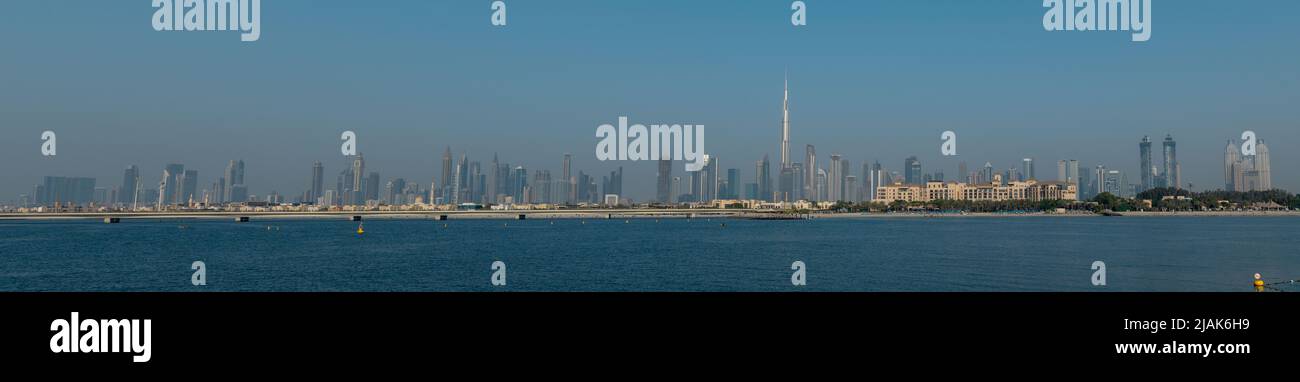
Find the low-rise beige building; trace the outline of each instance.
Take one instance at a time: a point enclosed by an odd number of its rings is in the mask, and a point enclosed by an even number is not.
[[[877,189],[877,202],[888,202],[900,201],[909,202],[928,202],[936,200],[997,201],[1020,200],[1038,201],[1049,200],[1062,200],[1075,201],[1078,196],[1077,185],[1063,182],[1040,182],[1031,180],[1001,184],[1000,176],[995,176],[994,182],[987,184],[969,184],[957,182],[946,182],[932,181],[923,185],[901,184],[882,186]]]

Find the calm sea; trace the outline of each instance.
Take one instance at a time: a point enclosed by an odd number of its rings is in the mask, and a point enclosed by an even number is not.
[[[1253,272],[1275,279],[1300,278],[1300,217],[1152,217],[1148,218],[1010,217],[1005,218],[845,218],[798,221],[758,221],[731,219],[535,220],[366,220],[364,236],[356,233],[357,223],[341,220],[255,220],[247,224],[225,220],[128,220],[112,225],[93,220],[0,222],[0,291],[758,291],[1250,291]],[[807,264],[807,287],[791,287],[791,264],[798,260]],[[1107,286],[1100,288],[1091,286],[1092,262],[1099,260],[1107,264]],[[191,286],[192,263],[198,259],[207,265],[208,286]],[[491,286],[492,262],[506,263],[506,287]]]

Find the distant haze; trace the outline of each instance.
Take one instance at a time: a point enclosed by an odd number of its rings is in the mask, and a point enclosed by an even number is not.
[[[154,32],[150,1],[12,1],[0,15],[3,55],[0,70],[0,204],[14,200],[48,175],[96,177],[102,187],[119,186],[125,166],[140,165],[146,189],[155,187],[167,162],[200,171],[199,188],[208,188],[232,159],[244,159],[250,194],[298,195],[308,188],[313,161],[324,162],[327,189],[347,162],[339,153],[341,131],[355,130],[368,170],[426,185],[439,173],[445,146],[487,166],[495,152],[505,162],[559,175],[563,153],[574,153],[573,169],[599,176],[623,165],[627,196],[640,201],[655,197],[653,162],[597,162],[595,128],[625,115],[637,123],[685,123],[706,125],[706,151],[728,168],[740,168],[742,183],[753,182],[755,162],[767,154],[779,165],[783,77],[790,75],[791,157],[802,163],[806,144],[815,144],[821,167],[834,152],[850,160],[856,176],[864,159],[901,172],[905,157],[916,155],[927,173],[939,170],[955,180],[958,161],[967,161],[972,171],[990,161],[1000,172],[1035,157],[1040,178],[1055,179],[1057,159],[1078,159],[1085,168],[1101,164],[1127,172],[1130,183],[1138,183],[1138,141],[1146,134],[1157,142],[1170,132],[1178,142],[1184,180],[1199,190],[1223,188],[1223,146],[1246,130],[1254,130],[1271,148],[1274,186],[1299,192],[1300,152],[1300,35],[1293,30],[1300,2],[1281,0],[1156,2],[1151,41],[1132,43],[1128,32],[1044,32],[1041,1],[810,1],[807,27],[790,26],[790,1],[508,1],[508,27],[491,27],[488,1],[262,1],[260,41],[240,43],[237,32]],[[940,134],[947,129],[959,134],[958,158],[939,157]],[[58,156],[41,157],[40,134],[47,129],[58,133]]]

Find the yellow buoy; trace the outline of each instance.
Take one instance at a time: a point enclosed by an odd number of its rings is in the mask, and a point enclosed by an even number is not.
[[[364,234],[364,231],[363,224],[361,224],[358,226],[357,233],[359,235]]]
[[[1256,273],[1255,275],[1254,273],[1254,280],[1253,285],[1257,287],[1263,287],[1265,284],[1260,274]]]

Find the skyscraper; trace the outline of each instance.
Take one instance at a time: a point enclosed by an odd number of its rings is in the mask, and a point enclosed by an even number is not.
[[[622,188],[623,180],[623,167],[619,166],[616,170],[612,171],[609,176],[603,177],[602,194],[598,195],[597,199],[603,201],[605,196],[610,195],[616,195],[623,196]],[[699,176],[703,175],[701,171],[697,171],[695,175]]]
[[[658,160],[657,187],[656,200],[662,203],[670,203],[672,199],[671,192],[671,184],[672,174],[671,176],[672,161],[666,158]]]
[[[352,183],[352,194],[347,204],[356,205],[365,204],[365,157],[357,152],[356,159],[352,160],[352,178],[347,181]]]
[[[718,199],[721,186],[725,183],[721,170],[719,157],[715,155],[705,155],[707,166],[709,179],[708,194],[708,199],[705,201],[710,201]]]
[[[815,179],[817,196],[817,200],[821,201],[825,201],[829,200],[829,188],[828,175],[825,169],[818,168]]]
[[[836,202],[843,200],[843,179],[844,177],[841,158],[840,154],[832,154],[829,164],[830,169],[827,181],[828,190],[827,191],[827,201]]]
[[[353,170],[352,166],[346,166],[339,174],[336,179],[336,191],[333,202],[331,203],[341,205],[350,205],[352,201],[353,189]]]
[[[857,177],[850,175],[845,177],[845,200],[849,202],[857,202],[857,196],[858,192],[857,185]]]
[[[788,76],[784,84],[783,106],[782,131],[781,154],[781,170],[787,169],[790,165],[789,150],[789,142],[790,128],[789,121],[788,98]]]
[[[316,203],[319,198],[323,197],[323,176],[324,170],[321,162],[318,161],[313,164],[312,172],[311,189],[309,193],[307,203]]]
[[[501,180],[502,174],[499,162],[498,155],[494,152],[490,173],[487,179],[486,194],[487,203],[491,204],[498,203],[498,196],[500,193],[502,181]]]
[[[1225,150],[1225,190],[1242,192],[1251,191],[1268,191],[1272,189],[1271,180],[1271,172],[1268,147],[1261,140],[1256,143],[1255,155],[1244,155],[1239,149],[1239,142],[1230,139]]]
[[[727,170],[727,194],[723,198],[732,199],[738,199],[741,197],[740,192],[741,185],[739,181],[740,173],[739,169],[732,168]]]
[[[1238,143],[1234,140],[1228,140],[1225,150],[1224,166],[1225,182],[1225,191],[1243,191],[1243,187],[1244,181],[1243,177],[1245,172],[1243,160],[1241,161],[1241,154],[1238,148]]]
[[[43,185],[36,185],[36,204],[48,206],[88,205],[95,200],[96,178],[74,177],[63,177],[45,176]]]
[[[793,200],[794,188],[794,173],[792,167],[785,166],[779,170],[778,181],[778,191],[775,201],[787,202]]]
[[[124,169],[122,184],[118,196],[118,202],[124,205],[131,205],[135,203],[137,199],[137,191],[140,184],[140,174],[138,166],[132,165]]]
[[[905,174],[905,182],[908,184],[924,184],[921,165],[917,157],[913,156],[906,159],[904,168]]]
[[[528,185],[527,180],[527,171],[523,166],[519,166],[514,169],[512,176],[513,180],[512,189],[512,198],[514,199],[514,203],[521,204],[526,202],[526,190]]]
[[[868,177],[865,181],[865,184],[868,188],[866,197],[867,201],[875,201],[878,197],[878,189],[885,185],[884,170],[881,164],[877,161],[872,164]],[[962,162],[963,167],[966,162]]]
[[[159,182],[158,195],[156,210],[162,210],[164,206],[170,204],[168,198],[168,194],[167,190],[175,183],[172,176],[172,165],[167,165],[164,170],[161,178]],[[49,183],[48,179],[46,183]]]
[[[449,193],[448,197],[451,204],[458,205],[464,202],[464,195],[467,188],[467,179],[468,175],[467,160],[466,154],[462,154],[460,158],[455,164],[453,171],[451,183],[448,187]]]
[[[364,196],[360,203],[364,204],[369,201],[375,200],[379,200],[380,196],[380,174],[377,172],[372,172],[367,176],[364,188]]]
[[[179,193],[176,198],[176,202],[182,204],[188,204],[195,201],[195,196],[197,192],[198,176],[198,172],[195,170],[185,170],[179,179],[180,185],[178,189]]]
[[[682,186],[682,177],[677,176],[672,178],[672,192],[671,190],[672,198],[672,203],[678,203],[682,202],[684,197],[685,191]]]
[[[1163,150],[1164,162],[1163,175],[1165,179],[1165,186],[1180,189],[1182,184],[1180,169],[1177,159],[1176,148],[1176,143],[1171,135],[1167,135],[1163,143]]]
[[[818,198],[816,182],[816,173],[817,169],[816,164],[816,152],[814,146],[810,144],[806,146],[806,156],[804,164],[805,167],[804,172],[805,181],[804,179],[804,189],[805,198],[811,201],[818,201]]]
[[[1058,174],[1057,181],[1073,184],[1080,184],[1080,175],[1078,171],[1078,160],[1060,160],[1058,163]]]
[[[1256,154],[1253,159],[1254,170],[1253,179],[1252,183],[1257,191],[1268,191],[1273,189],[1271,182],[1271,166],[1269,156],[1269,149],[1261,139],[1256,146]]]
[[[569,204],[573,203],[576,197],[576,191],[574,187],[574,179],[572,178],[571,167],[571,161],[572,155],[568,153],[563,154],[562,173],[562,193],[563,197],[561,201],[565,204]],[[659,170],[662,172],[662,168]]]
[[[1033,158],[1024,158],[1022,164],[1022,168],[1021,172],[1022,178],[1021,180],[1036,180],[1035,167]]]
[[[757,199],[771,201],[775,197],[771,178],[769,157],[765,154],[762,160],[756,163],[756,183],[758,186],[758,192]]]
[[[180,185],[179,178],[183,176],[184,172],[184,165],[174,163],[166,165],[164,170],[163,179],[160,183],[160,188],[159,193],[160,203],[164,205],[172,205],[181,202],[175,199],[179,192]]]
[[[390,205],[404,205],[413,202],[406,200],[404,190],[407,184],[406,180],[403,178],[397,178],[390,180],[387,184],[386,199]]]
[[[1139,169],[1140,173],[1140,180],[1139,191],[1146,191],[1156,187],[1154,180],[1156,175],[1152,160],[1152,143],[1149,136],[1144,136],[1139,145],[1140,165]]]
[[[793,192],[791,196],[791,200],[809,200],[809,198],[804,191],[806,188],[805,183],[805,177],[803,173],[804,169],[803,165],[797,162],[792,164],[790,168],[793,181]]]
[[[438,195],[444,197],[444,200],[450,200],[448,193],[451,182],[452,184],[451,177],[453,176],[452,161],[452,154],[448,145],[442,157],[441,177],[439,181],[443,189]]]
[[[484,203],[484,192],[486,185],[486,178],[481,169],[481,163],[477,161],[474,161],[469,163],[470,192],[468,198],[471,202],[478,203]]]
[[[533,175],[533,180],[531,184],[530,203],[551,203],[551,195],[550,189],[552,184],[550,171],[546,170],[536,170]]]
[[[244,162],[241,160],[231,160],[228,164],[225,173],[225,185],[224,194],[222,197],[222,201],[227,203],[246,202],[246,188],[244,185]],[[245,195],[238,195],[242,193]]]

